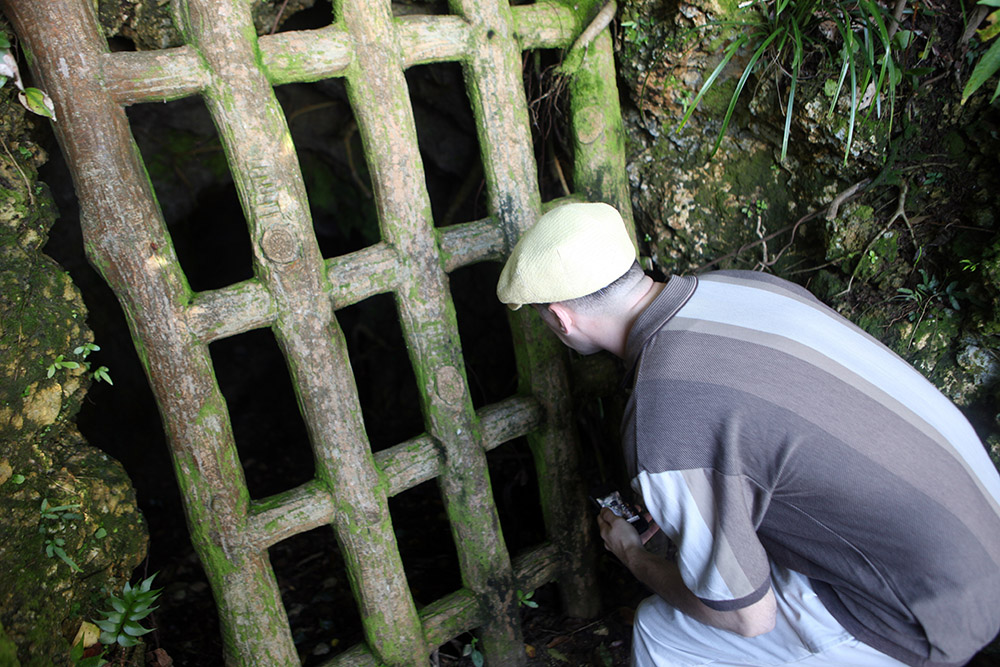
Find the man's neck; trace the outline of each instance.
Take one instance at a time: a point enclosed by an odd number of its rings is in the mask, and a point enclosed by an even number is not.
[[[633,290],[629,292],[625,300],[626,305],[619,320],[620,329],[613,342],[606,348],[621,359],[625,357],[627,339],[633,325],[641,314],[659,295],[665,287],[665,283],[657,282],[647,276],[642,280],[638,282]]]

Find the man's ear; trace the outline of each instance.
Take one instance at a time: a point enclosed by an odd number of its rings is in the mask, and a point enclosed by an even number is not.
[[[554,315],[559,324],[561,333],[568,334],[571,328],[574,324],[573,312],[561,303],[555,302],[547,305],[547,309]]]

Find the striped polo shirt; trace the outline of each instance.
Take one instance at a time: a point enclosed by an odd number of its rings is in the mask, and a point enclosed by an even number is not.
[[[623,425],[623,445],[633,483],[657,522],[678,546],[678,563],[686,585],[710,607],[721,610],[740,609],[760,599],[769,589],[769,560],[807,575],[827,609],[858,639],[910,665],[961,665],[995,636],[1000,626],[1000,477],[969,422],[945,396],[900,357],[798,286],[765,273],[720,271],[698,277],[673,277],[635,323],[628,337],[626,359],[634,382]]]

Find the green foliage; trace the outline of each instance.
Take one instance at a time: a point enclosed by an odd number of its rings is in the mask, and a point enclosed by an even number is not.
[[[466,644],[463,650],[463,656],[469,657],[473,663],[475,667],[482,667],[484,663],[484,657],[481,651],[477,647],[479,640],[477,637],[472,637],[470,643]]]
[[[0,34],[0,86],[4,85],[8,80],[12,80],[19,91],[18,97],[19,101],[25,108],[33,113],[56,120],[55,109],[52,101],[47,94],[37,88],[23,86],[17,62],[10,50],[12,45],[6,35]]]
[[[79,367],[79,363],[74,361],[65,359],[64,355],[60,354],[56,358],[47,368],[47,377],[52,378],[58,369],[74,369]]]
[[[954,281],[944,284],[936,276],[929,274],[925,269],[919,269],[921,279],[914,289],[902,287],[897,290],[898,298],[908,301],[912,301],[921,306],[936,301],[943,305],[949,306],[955,310],[960,310],[961,306],[958,299],[966,295],[958,289],[958,282]],[[912,312],[910,320],[914,319]]]
[[[531,591],[526,593],[520,590],[516,591],[519,606],[534,608],[538,608],[538,603],[532,600],[531,599],[535,591]]]
[[[104,644],[117,644],[123,647],[130,647],[140,643],[138,638],[152,631],[138,623],[158,607],[153,606],[163,589],[151,589],[152,582],[156,575],[155,573],[133,588],[128,582],[124,586],[121,598],[111,595],[106,602],[112,608],[98,611],[106,617],[101,620],[95,620],[95,624],[101,629],[100,642]]]
[[[81,519],[82,515],[72,511],[79,508],[81,504],[69,504],[54,506],[50,505],[47,498],[43,498],[40,507],[40,519],[38,531],[44,536],[44,547],[46,555],[50,558],[57,557],[69,566],[73,572],[82,572],[82,570],[73,559],[69,556],[65,550],[66,543],[64,538],[58,536],[57,532],[62,529],[65,523]]]
[[[886,9],[872,0],[845,2],[838,0],[757,0],[741,7],[739,20],[707,24],[735,29],[737,37],[724,50],[722,59],[705,81],[684,115],[677,129],[682,129],[698,104],[737,54],[745,50],[750,56],[732,95],[711,155],[718,150],[739,98],[750,76],[770,63],[785,71],[790,80],[785,107],[785,119],[780,160],[786,157],[793,111],[803,63],[808,54],[817,51],[826,53],[825,61],[835,64],[840,76],[826,87],[832,99],[830,109],[832,114],[842,94],[850,96],[848,133],[845,145],[845,163],[849,153],[859,112],[868,109],[867,116],[888,117],[890,125],[895,108],[896,90],[904,75],[897,63],[897,54],[909,45],[913,34],[904,30],[894,31]],[[823,32],[836,32],[837,40],[829,39]],[[882,110],[883,98],[888,100],[888,112]],[[839,41],[839,49],[833,46],[833,41]]]
[[[767,201],[758,199],[751,204],[744,205],[740,210],[745,215],[750,218],[762,215],[767,212],[769,206]]]
[[[94,656],[84,657],[84,648],[82,644],[75,644],[71,647],[70,657],[73,661],[74,667],[101,667],[109,662],[104,659],[105,653],[104,651]]]
[[[963,104],[1000,69],[1000,39],[997,39],[987,51],[980,58],[963,90],[961,100]],[[1000,8],[991,13],[987,19],[988,27],[976,31],[980,39],[984,44],[1000,35]],[[991,7],[1000,7],[1000,0],[981,0],[978,4]],[[996,88],[990,100],[990,104],[1000,96],[1000,79],[998,79]]]
[[[639,16],[634,20],[626,20],[621,22],[620,25],[624,32],[623,37],[626,43],[640,47],[648,46],[649,42],[650,31],[655,23],[655,20],[648,16]]]
[[[47,366],[47,377],[52,378],[59,369],[75,369],[82,366],[89,371],[91,368],[91,363],[85,359],[93,352],[102,349],[94,343],[87,343],[72,350],[74,355],[78,355],[83,361],[79,362],[68,359],[62,354],[58,355],[52,363]],[[92,371],[91,376],[96,381],[104,381],[113,386],[109,373],[109,369],[105,366],[99,366],[97,369]]]

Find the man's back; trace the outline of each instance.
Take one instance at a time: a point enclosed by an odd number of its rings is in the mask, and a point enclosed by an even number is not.
[[[634,390],[624,428],[625,452],[649,507],[666,532],[679,540],[681,569],[688,587],[706,602],[723,608],[754,598],[768,582],[768,558],[809,576],[825,605],[848,630],[867,643],[910,664],[960,663],[993,637],[1000,624],[1000,480],[972,428],[957,409],[910,366],[797,286],[757,272],[718,272],[695,280],[675,278],[635,324],[628,340],[628,362],[636,364]]]

